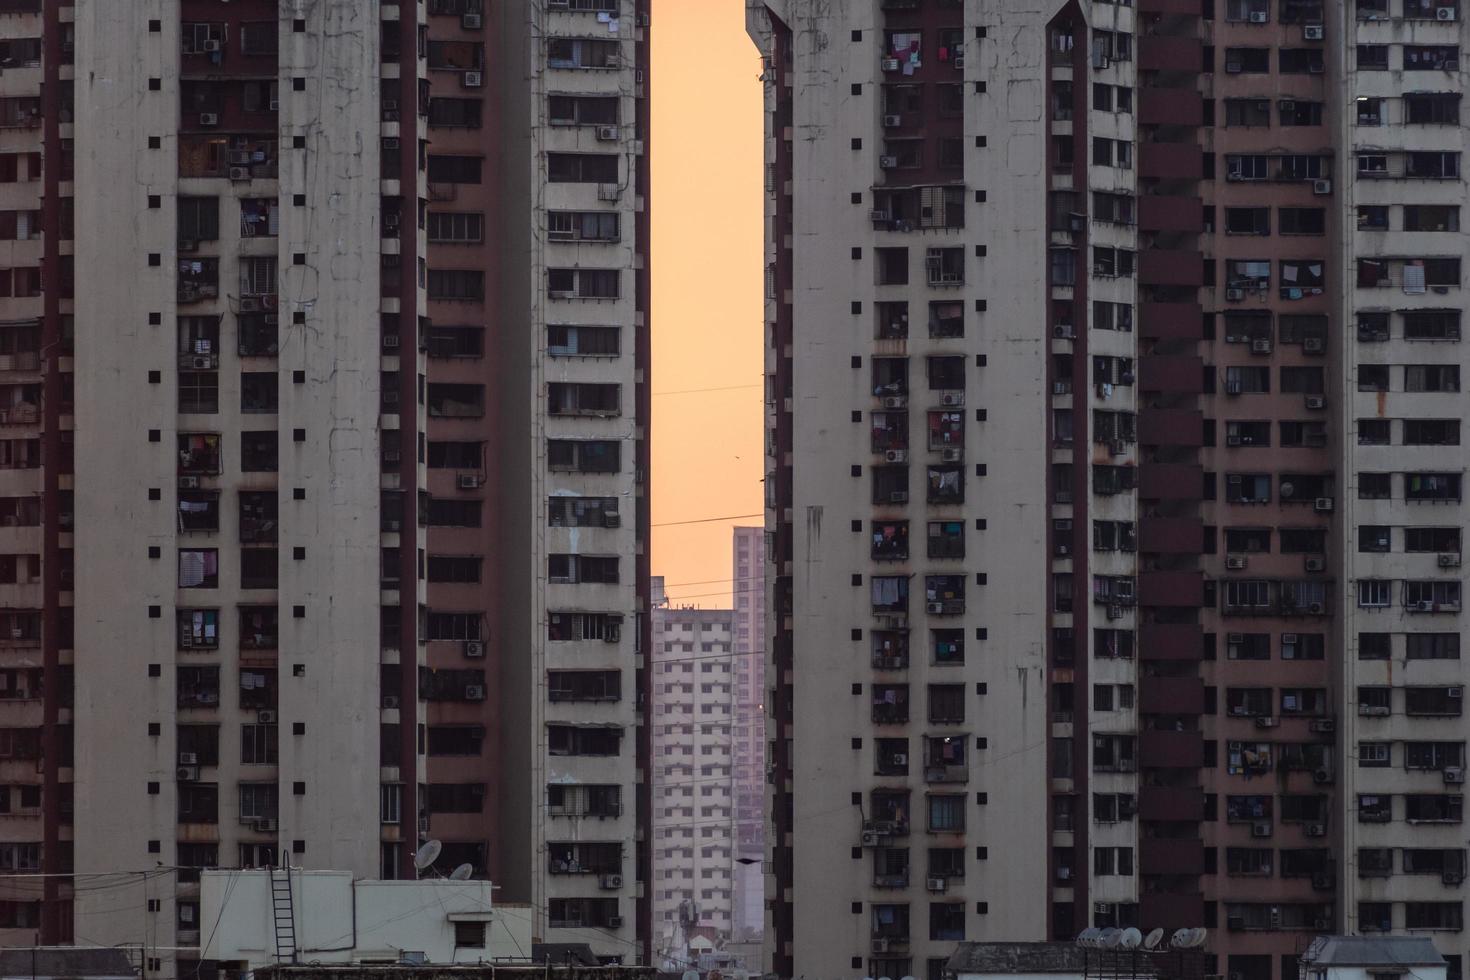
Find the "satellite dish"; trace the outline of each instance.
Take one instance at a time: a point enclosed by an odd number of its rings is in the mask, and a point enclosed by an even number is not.
[[[442,850],[442,843],[436,839],[430,839],[420,846],[416,852],[414,861],[416,869],[423,870],[431,866],[440,855]]]
[[[470,863],[463,863],[456,867],[448,876],[450,880],[461,881],[468,880],[472,875],[474,871],[474,866]]]
[[[1146,936],[1143,942],[1143,947],[1148,950],[1152,950],[1157,948],[1165,935],[1163,928],[1155,928]]]
[[[1079,934],[1076,940],[1078,945],[1087,946],[1093,946],[1101,934],[1101,930],[1097,927],[1088,927]]]
[[[916,980],[916,978],[911,975],[906,975],[900,980]]]
[[[879,980],[892,980],[892,978],[884,976],[885,977],[880,977]]]
[[[1142,934],[1136,927],[1129,927],[1124,929],[1120,938],[1120,944],[1123,948],[1130,949],[1136,949],[1140,944],[1142,940]]]
[[[1169,945],[1174,948],[1179,949],[1184,948],[1187,939],[1190,934],[1190,930],[1186,928],[1182,928],[1175,931],[1171,936],[1169,940]]]
[[[1105,948],[1114,948],[1118,946],[1121,940],[1122,934],[1122,930],[1110,927],[1104,929],[1100,940],[1100,945]]]
[[[700,976],[697,970],[690,969],[683,972],[680,980],[700,980]]]
[[[1203,927],[1196,927],[1191,930],[1192,934],[1189,948],[1196,948],[1202,946],[1205,942],[1207,938],[1207,929]]]

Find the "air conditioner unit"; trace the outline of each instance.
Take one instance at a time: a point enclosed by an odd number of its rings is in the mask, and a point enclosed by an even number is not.
[[[882,169],[893,169],[898,167],[898,160],[897,156],[889,155],[880,156],[879,162]]]
[[[198,766],[199,762],[197,753],[189,752],[180,752],[178,756],[178,763],[182,766]]]
[[[1335,719],[1328,717],[1313,720],[1310,725],[1310,730],[1317,733],[1324,733],[1329,734],[1335,732]]]
[[[947,880],[943,877],[939,877],[935,876],[926,878],[926,889],[930,892],[941,893],[946,891],[947,885]]]
[[[200,770],[198,766],[182,766],[177,768],[176,773],[176,781],[181,782],[198,782],[200,778]]]
[[[1320,41],[1324,40],[1325,32],[1324,25],[1318,24],[1303,25],[1303,40],[1308,41]]]
[[[1324,767],[1314,770],[1313,777],[1314,784],[1323,785],[1331,784],[1333,780],[1331,770]]]
[[[387,334],[382,337],[382,348],[389,350],[399,349],[401,342],[401,337],[397,334]]]
[[[201,113],[199,117],[199,125],[205,127],[213,127],[217,126],[219,121],[217,113]]]
[[[957,54],[952,58],[953,67],[958,70],[964,69],[964,58],[962,54]]]
[[[199,478],[194,476],[182,476],[178,478],[178,485],[179,489],[197,489],[200,484]]]
[[[1106,614],[1107,619],[1111,621],[1121,619],[1124,613],[1122,605],[1111,605],[1107,607]]]
[[[1263,11],[1250,11],[1248,17],[1249,22],[1255,24],[1263,24],[1268,22],[1268,14]]]
[[[600,877],[599,882],[600,887],[607,890],[615,890],[623,888],[623,876],[620,874],[605,874]]]
[[[1306,408],[1312,410],[1321,410],[1326,408],[1326,398],[1322,395],[1307,395],[1304,400]]]
[[[611,644],[620,642],[621,638],[621,626],[610,624],[604,627],[603,639],[605,643]]]
[[[961,392],[950,392],[941,395],[941,405],[944,407],[962,407],[965,402],[965,395]]]
[[[1321,572],[1325,570],[1325,558],[1318,556],[1309,556],[1305,560],[1304,565],[1306,572]]]
[[[401,147],[401,142],[399,137],[386,137],[381,140],[382,149],[386,151],[398,151]]]
[[[930,614],[938,615],[944,613],[944,606],[943,602],[930,602],[926,604],[926,611]]]
[[[1293,113],[1296,109],[1296,102],[1292,99],[1281,99],[1278,104],[1280,111],[1284,113]]]
[[[598,184],[598,200],[606,202],[615,202],[620,200],[621,196],[621,186],[612,182],[611,184]]]
[[[394,695],[384,695],[382,698],[382,703],[381,705],[383,709],[397,709],[400,704],[399,696]]]
[[[908,502],[908,495],[907,491],[892,491],[889,495],[889,503],[902,504]]]
[[[251,178],[251,173],[248,167],[231,167],[229,170],[229,180],[236,182],[249,181]]]
[[[485,700],[485,689],[483,685],[467,685],[464,689],[464,698],[468,701],[481,701]]]
[[[1237,447],[1243,444],[1242,438],[1236,434],[1227,434],[1226,439],[1226,445],[1229,447]]]
[[[884,458],[886,463],[903,463],[907,461],[907,453],[905,450],[893,449],[884,451]]]
[[[619,137],[619,128],[614,125],[597,126],[596,136],[599,141],[616,141]]]
[[[1252,341],[1251,346],[1252,353],[1263,354],[1269,354],[1272,350],[1272,343],[1270,339],[1264,338],[1259,338]]]
[[[1260,838],[1270,837],[1272,832],[1272,826],[1270,822],[1264,821],[1258,821],[1252,824],[1252,836]]]
[[[1225,64],[1225,69],[1227,73],[1240,73],[1242,70],[1242,66],[1240,62],[1235,62],[1227,61]]]
[[[382,461],[387,464],[398,465],[401,461],[401,452],[396,449],[385,449],[382,454]]]
[[[279,315],[274,313],[266,313],[263,318],[265,324],[269,326],[279,326]]]
[[[1075,328],[1069,324],[1059,324],[1054,326],[1053,331],[1054,337],[1058,339],[1073,339],[1075,336]]]
[[[948,448],[941,451],[941,460],[947,462],[959,462],[962,458],[962,451],[958,448]]]
[[[1313,193],[1317,195],[1330,195],[1332,192],[1332,182],[1328,179],[1319,179],[1313,181]]]
[[[1111,61],[1110,57],[1106,54],[1101,52],[1094,52],[1092,59],[1092,66],[1097,69],[1104,69],[1110,67]]]
[[[200,241],[192,239],[181,239],[178,243],[178,252],[193,252],[198,250]]]
[[[1463,687],[1454,687],[1446,688],[1446,695],[1449,699],[1456,700],[1463,699]]]
[[[1461,563],[1461,555],[1454,553],[1440,553],[1438,556],[1438,566],[1448,568],[1455,567],[1459,567]]]
[[[1242,302],[1244,299],[1244,290],[1237,288],[1228,288],[1225,294],[1227,302]]]
[[[274,818],[260,818],[255,821],[254,828],[256,831],[269,833],[278,831],[278,820]]]
[[[872,951],[875,953],[887,953],[889,948],[889,940],[876,938],[872,940]]]
[[[257,712],[257,722],[261,724],[275,724],[277,721],[277,712],[273,710],[261,710]]]
[[[1462,871],[1454,870],[1444,870],[1441,875],[1442,883],[1451,886],[1458,886],[1463,882],[1464,874]]]
[[[1379,705],[1361,704],[1357,707],[1359,716],[1389,716],[1390,710],[1387,706]]]
[[[1254,724],[1256,728],[1263,729],[1267,729],[1279,727],[1279,719],[1272,716],[1263,716],[1254,718]]]
[[[902,124],[902,116],[898,114],[885,114],[883,117],[883,125],[889,128],[900,127]]]
[[[906,396],[889,396],[882,399],[884,408],[894,409],[905,407],[906,403]]]
[[[1321,513],[1329,513],[1333,511],[1334,507],[1334,502],[1333,498],[1327,497],[1315,498],[1314,505],[1314,511]]]
[[[222,48],[222,42],[218,39],[207,39],[203,41],[202,50],[205,53],[221,52]]]
[[[874,831],[862,831],[860,839],[860,844],[864,847],[874,847],[878,845],[879,839],[878,833]]]
[[[1463,768],[1459,767],[1447,767],[1442,771],[1443,781],[1446,784],[1463,784],[1465,780],[1465,776]]]
[[[621,526],[621,519],[619,513],[615,511],[604,511],[603,516],[603,526],[606,528],[617,528]]]
[[[1227,570],[1244,570],[1247,566],[1247,557],[1240,555],[1227,555],[1225,562],[1225,566]]]
[[[899,71],[900,66],[898,58],[883,58],[880,62],[880,69],[885,72]]]
[[[485,649],[483,641],[473,640],[468,640],[463,642],[463,656],[470,658],[482,658],[485,654]]]
[[[464,88],[480,88],[483,84],[483,72],[479,71],[465,71],[462,76],[462,83]]]
[[[465,473],[458,474],[457,483],[458,488],[462,490],[471,490],[478,489],[481,484],[480,478],[477,474]]]
[[[462,15],[461,22],[463,30],[480,30],[483,26],[483,18],[481,13],[466,13]]]
[[[1441,7],[1436,10],[1436,19],[1442,21],[1454,21],[1456,18],[1456,12],[1454,8],[1450,7]]]

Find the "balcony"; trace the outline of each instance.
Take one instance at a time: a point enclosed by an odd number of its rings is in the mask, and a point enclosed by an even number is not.
[[[1140,14],[1156,14],[1185,16],[1194,18],[1200,15],[1200,5],[1189,0],[1139,0],[1138,7]]]
[[[1150,464],[1140,468],[1139,495],[1142,500],[1197,500],[1201,497],[1203,485],[1203,471],[1201,466],[1189,464]]]
[[[1139,642],[1141,659],[1156,661],[1198,661],[1202,659],[1202,627],[1194,624],[1169,624],[1145,623],[1141,626]]]
[[[1144,821],[1177,822],[1195,822],[1200,820],[1204,810],[1204,795],[1201,789],[1145,786],[1140,789],[1139,800],[1139,817]]]
[[[1168,930],[1189,926],[1195,926],[1204,921],[1204,903],[1202,895],[1196,894],[1169,892],[1145,893],[1141,898],[1139,909],[1139,921]]]
[[[1151,35],[1144,34],[1138,38],[1138,70],[1143,71],[1158,70],[1200,73],[1203,68],[1203,46],[1200,40],[1192,37]],[[1147,104],[1149,88],[1142,91],[1143,104]],[[1197,8],[1192,14],[1199,15]]]
[[[1139,228],[1145,231],[1164,231],[1190,233],[1200,233],[1203,229],[1203,207],[1201,198],[1185,195],[1144,195],[1139,200]]]
[[[1139,332],[1144,338],[1193,340],[1197,341],[1203,339],[1203,312],[1200,304],[1187,302],[1157,303],[1144,302],[1139,308]],[[1162,198],[1158,200],[1177,200],[1177,198]],[[1196,207],[1194,212],[1198,214],[1200,209]],[[1144,197],[1145,202],[1152,198]]]
[[[1152,838],[1145,840],[1140,848],[1139,871],[1144,875],[1198,875],[1204,871],[1204,845],[1201,839]]]
[[[1199,251],[1179,249],[1147,249],[1139,254],[1138,278],[1140,285],[1159,286],[1200,287],[1203,283],[1203,257]]]
[[[1140,413],[1138,421],[1138,435],[1140,444],[1151,446],[1200,447],[1203,440],[1203,417],[1201,411],[1180,409],[1165,409],[1161,410],[1147,410]],[[1196,487],[1197,493],[1202,484]]]
[[[1203,552],[1203,522],[1194,518],[1150,518],[1141,522],[1139,550],[1146,553],[1161,554],[1197,554]]]
[[[1176,355],[1172,356],[1153,355],[1139,359],[1139,389],[1146,392],[1197,394],[1203,391],[1203,362],[1199,356]]]
[[[1139,711],[1146,714],[1203,714],[1205,705],[1203,681],[1196,677],[1143,677],[1141,685]]]
[[[1200,180],[1203,174],[1203,163],[1202,152],[1196,143],[1155,143],[1145,142],[1139,146],[1139,173],[1142,178],[1184,180]]]
[[[1179,570],[1175,571],[1145,572],[1139,577],[1138,584],[1139,605],[1157,607],[1197,607],[1203,604],[1203,574],[1196,571]]]
[[[1196,127],[1203,123],[1203,105],[1201,96],[1197,91],[1186,89],[1144,88],[1139,89],[1139,122],[1143,125],[1158,125]]]
[[[1168,769],[1199,769],[1203,764],[1203,738],[1200,732],[1144,731],[1140,737],[1140,762],[1145,768]]]

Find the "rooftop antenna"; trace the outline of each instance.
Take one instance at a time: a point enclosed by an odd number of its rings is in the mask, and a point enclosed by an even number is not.
[[[431,839],[424,842],[416,851],[414,860],[415,868],[420,871],[427,869],[437,860],[442,851],[442,843],[436,839]]]

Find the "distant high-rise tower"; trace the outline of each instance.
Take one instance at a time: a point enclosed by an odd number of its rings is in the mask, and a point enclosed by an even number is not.
[[[733,534],[733,582],[734,678],[732,732],[735,841],[734,892],[732,934],[737,941],[759,940],[764,930],[764,880],[762,869],[765,858],[766,731],[765,712],[765,530],[757,527],[735,527]]]
[[[1461,696],[1464,421],[1463,51],[1467,10],[1456,0],[1159,0],[978,3],[974,0],[749,0],[749,26],[766,64],[766,309],[771,765],[771,965],[780,976],[939,976],[957,940],[1066,938],[1088,925],[1209,926],[1217,973],[1235,980],[1289,980],[1310,938],[1323,932],[1427,931],[1459,971],[1465,953],[1463,787],[1467,726]]]

